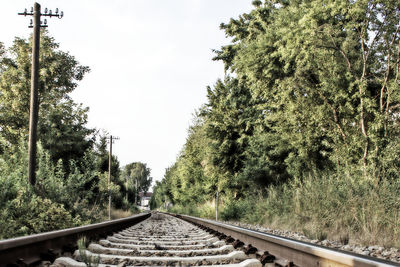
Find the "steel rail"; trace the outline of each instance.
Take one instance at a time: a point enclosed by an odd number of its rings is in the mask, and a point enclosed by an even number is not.
[[[82,237],[92,239],[100,237],[104,237],[122,229],[140,222],[150,217],[150,213],[144,213],[125,218],[88,225],[60,230],[21,237],[4,240],[0,240],[0,267],[5,266],[30,266],[44,260],[54,261],[57,256],[66,251],[73,252],[77,246],[77,240]]]
[[[251,245],[262,251],[267,251],[278,258],[287,260],[293,262],[294,266],[307,267],[329,267],[345,266],[368,267],[379,267],[400,266],[400,264],[389,261],[338,250],[288,238],[278,236],[244,228],[209,220],[190,216],[170,214],[182,219],[195,224],[204,226]]]

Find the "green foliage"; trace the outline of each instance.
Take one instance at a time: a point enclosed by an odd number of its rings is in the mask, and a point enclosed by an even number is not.
[[[298,1],[277,5],[266,1],[264,7],[259,7],[237,20],[224,25],[225,32],[234,38],[235,52],[227,62],[222,59],[228,68],[237,75],[240,82],[248,85],[254,97],[264,100],[265,119],[264,123],[268,130],[276,134],[292,150],[286,161],[289,173],[295,176],[302,175],[303,170],[331,168],[333,164],[345,165],[361,163],[365,169],[368,164],[379,164],[377,157],[385,148],[391,135],[396,131],[398,122],[395,113],[399,99],[391,97],[399,86],[396,44],[399,39],[398,27],[400,18],[399,5],[388,2],[368,1],[358,1],[354,3],[347,1],[324,2],[316,0],[305,3]],[[246,28],[245,34],[237,29]],[[388,84],[396,84],[392,89]]]
[[[64,173],[63,165],[61,159],[56,166],[51,159],[50,154],[39,145],[38,154],[37,184],[33,187],[29,184],[26,177],[27,169],[27,149],[25,141],[21,141],[14,151],[7,150],[0,159],[0,182],[4,185],[0,189],[0,200],[2,204],[0,209],[3,226],[9,226],[1,229],[5,231],[0,233],[0,238],[4,238],[66,228],[100,220],[101,214],[107,195],[107,186],[105,182],[101,182],[98,171],[93,169],[95,158],[88,152],[84,158],[85,166],[81,166],[82,173],[73,161],[70,162],[72,172],[68,174]]]
[[[179,205],[175,205],[167,210],[170,212],[178,214],[185,214],[193,216],[206,218],[211,219],[215,219],[215,214],[216,216],[215,209],[215,203],[213,202],[207,202],[196,206],[192,206],[184,205],[186,206]]]
[[[213,200],[217,191],[221,197],[221,216],[225,219],[239,219],[251,222],[264,221],[293,228],[303,225],[303,231],[314,238],[322,239],[336,231],[344,241],[362,235],[364,244],[377,240],[384,244],[395,244],[398,234],[398,177],[400,166],[399,126],[400,96],[399,66],[400,58],[400,1],[324,1],[320,0],[302,1],[266,1],[253,1],[254,9],[220,25],[232,42],[216,50],[215,60],[220,60],[225,64],[226,77],[207,89],[207,101],[196,117],[185,144],[175,163],[167,169],[163,180],[153,188],[152,208],[173,206],[171,210],[200,215],[200,207]],[[378,232],[386,233],[379,239]]]
[[[129,206],[129,212],[130,210],[133,214],[137,214],[140,213],[140,209],[135,205],[126,205]]]
[[[162,182],[158,181],[156,181],[156,183],[154,187],[153,188],[153,194],[150,200],[149,205],[151,210],[153,210],[163,206],[166,202],[167,196],[167,194],[165,186],[166,184],[165,179],[163,179]]]
[[[125,183],[124,184],[126,195],[126,200],[132,203],[135,203],[135,198],[139,199],[137,194],[140,192],[147,192],[150,186],[152,181],[152,177],[150,176],[151,170],[147,167],[146,163],[136,162],[128,164],[123,168],[123,172],[122,176],[121,183]]]
[[[1,221],[0,238],[4,238],[36,233],[95,222],[104,219],[105,207],[110,193],[112,196],[114,205],[127,210],[133,207],[124,196],[127,191],[123,179],[120,174],[119,160],[113,155],[111,170],[111,185],[108,184],[108,157],[106,133],[100,134],[93,129],[86,128],[88,108],[74,102],[69,95],[77,86],[77,84],[90,69],[85,66],[81,66],[75,58],[68,53],[59,50],[59,45],[44,29],[41,34],[40,46],[39,117],[38,131],[37,180],[34,188],[27,183],[27,140],[29,113],[29,101],[31,66],[31,41],[16,37],[11,48],[6,48],[0,42],[0,184],[0,207]],[[142,188],[147,188],[152,181],[148,178]]]
[[[77,218],[73,218],[69,212],[65,209],[63,205],[53,202],[49,199],[39,197],[32,192],[21,190],[18,193],[17,197],[5,203],[1,210],[1,217],[0,222],[2,226],[0,232],[0,239],[15,237],[16,236],[55,230],[81,225],[81,221]]]
[[[69,54],[58,49],[60,45],[43,29],[41,36],[40,44],[39,97],[40,106],[38,132],[38,137],[45,148],[49,150],[52,157],[55,162],[62,158],[65,163],[70,159],[79,160],[94,141],[86,137],[94,131],[85,127],[87,119],[87,108],[83,108],[72,101],[68,95],[77,87],[77,82],[81,80],[88,71],[88,67],[79,65],[75,58]],[[26,135],[28,131],[30,96],[31,52],[31,40],[15,38],[13,45],[8,50],[1,46],[0,61],[0,136],[10,143],[16,145],[21,135]]]
[[[241,173],[245,165],[246,157],[246,152],[249,146],[249,141],[253,135],[256,127],[258,126],[263,112],[258,108],[259,102],[252,99],[249,88],[240,84],[237,79],[226,77],[224,82],[219,80],[213,88],[208,88],[208,102],[200,114],[204,121],[204,128],[208,141],[208,152],[205,157],[210,164],[209,173],[217,179],[214,191],[232,190],[234,194],[239,195],[247,185],[247,181],[236,179],[238,174]]]
[[[82,223],[79,217],[75,217],[66,209],[62,203],[58,203],[52,197],[52,195],[34,193],[41,190],[38,188],[32,188],[28,183],[26,178],[27,168],[27,153],[26,145],[22,143],[14,151],[6,150],[4,157],[0,157],[0,182],[2,186],[0,189],[0,203],[2,203],[0,210],[1,217],[0,222],[2,226],[0,229],[0,239],[58,229],[75,226]],[[39,160],[39,171],[42,175],[45,171],[43,168],[47,165],[42,161],[46,161],[55,173],[56,168],[52,165],[48,155],[42,155],[43,151],[39,148],[39,153],[41,156]],[[47,187],[50,188],[53,181],[48,182]]]
[[[223,211],[221,213],[221,219],[225,220],[226,221],[232,220],[237,221],[243,218],[248,214],[252,214],[254,211],[254,202],[250,201],[254,199],[244,199],[246,200],[233,201],[229,201],[229,202],[225,204]]]
[[[253,194],[239,200],[233,200],[225,197],[220,203],[219,211],[221,220],[243,221],[247,223],[264,225],[269,227],[302,232],[311,239],[323,240],[327,238],[345,243],[352,242],[359,242],[366,245],[379,244],[386,246],[399,246],[400,206],[400,182],[385,180],[377,185],[372,177],[368,180],[363,179],[363,172],[348,174],[350,173],[317,174],[294,180],[278,186],[271,186],[263,193]],[[215,202],[206,202],[195,205],[175,205],[169,209],[170,212],[215,219]]]
[[[108,147],[109,141],[106,139],[110,136],[109,135],[108,133],[103,131],[99,134],[96,137],[95,151],[94,151],[97,158],[96,167],[101,173],[108,172],[109,170],[109,154]],[[116,156],[112,154],[111,175],[114,179],[115,178],[120,176],[120,169],[119,162]]]
[[[56,103],[46,106],[42,104],[41,109],[42,118],[41,118],[38,132],[44,148],[49,151],[50,154],[53,161],[56,162],[61,159],[67,165],[63,167],[67,171],[69,171],[67,163],[71,160],[74,160],[80,162],[84,157],[87,150],[91,148],[94,142],[94,137],[90,135],[94,134],[94,130],[86,128],[88,108],[84,108],[71,100],[67,100],[60,103]]]

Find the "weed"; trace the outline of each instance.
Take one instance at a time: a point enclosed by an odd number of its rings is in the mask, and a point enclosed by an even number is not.
[[[78,240],[78,246],[80,258],[88,267],[96,267],[99,265],[100,261],[100,257],[97,255],[93,256],[89,256],[86,252],[87,242],[85,237],[84,237]]]

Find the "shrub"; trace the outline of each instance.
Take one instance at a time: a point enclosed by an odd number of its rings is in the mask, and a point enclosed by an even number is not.
[[[248,202],[244,200],[238,200],[236,201],[234,200],[226,204],[222,212],[221,213],[221,219],[228,221],[231,220],[238,220],[245,217],[246,213],[248,212],[248,208],[252,209],[250,208],[252,207],[248,207]]]
[[[0,229],[0,237],[1,239],[24,235],[26,235],[55,230],[76,226],[81,224],[81,221],[77,218],[73,218],[69,212],[60,204],[55,203],[48,199],[39,197],[29,190],[19,190],[16,198],[7,202],[1,210]]]
[[[8,148],[0,157],[0,209],[0,238],[6,238],[60,229],[100,221],[102,217],[107,188],[106,179],[95,170],[90,167],[94,161],[93,156],[86,154],[83,162],[84,166],[77,166],[75,162],[70,161],[71,172],[67,175],[63,170],[62,160],[54,165],[48,153],[38,144],[38,167],[36,184],[33,188],[27,181],[27,150],[25,142],[21,140],[20,145]],[[115,185],[112,189],[116,189]]]

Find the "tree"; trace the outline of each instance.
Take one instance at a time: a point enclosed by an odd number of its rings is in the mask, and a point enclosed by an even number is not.
[[[95,139],[93,134],[95,130],[86,128],[88,108],[83,108],[82,105],[78,105],[71,100],[68,100],[57,105],[50,105],[44,110],[42,110],[42,120],[39,126],[39,132],[41,136],[41,140],[46,140],[45,142],[41,141],[44,148],[48,150],[53,161],[58,161],[60,158],[66,165],[71,159],[79,161],[82,159],[86,151],[92,147]]]
[[[193,192],[199,192],[204,197],[212,191],[225,190],[226,199],[240,198],[248,192],[266,188],[272,184],[286,183],[291,179],[300,179],[316,173],[347,172],[357,175],[361,170],[364,178],[375,177],[378,183],[384,175],[396,179],[400,162],[396,156],[400,151],[400,145],[397,137],[400,132],[399,114],[400,110],[400,2],[385,0],[337,1],[313,0],[305,1],[267,0],[263,1],[255,0],[254,9],[220,25],[232,42],[216,51],[215,60],[220,60],[225,64],[226,76],[224,80],[218,80],[215,86],[207,88],[207,102],[201,110],[202,124],[192,128],[184,146],[175,163],[167,170],[162,183],[157,185],[157,193],[163,194],[165,198],[154,197],[155,204],[168,198],[175,203],[185,205],[192,198],[201,201],[201,196],[193,196]]]
[[[88,109],[74,102],[68,94],[74,90],[89,68],[78,64],[74,57],[58,49],[58,45],[45,31],[41,36],[40,74],[39,91],[40,106],[38,132],[37,171],[37,183],[31,187],[24,176],[27,172],[27,141],[29,109],[31,42],[17,37],[12,47],[6,50],[0,42],[0,181],[3,186],[0,190],[0,224],[5,225],[0,232],[0,236],[7,237],[35,233],[96,222],[103,219],[103,213],[110,188],[113,196],[118,196],[120,190],[119,163],[116,157],[112,157],[112,170],[113,182],[109,188],[107,181],[108,157],[106,138],[86,126]],[[31,217],[21,218],[28,210],[33,212]]]
[[[259,127],[263,117],[263,112],[260,108],[262,102],[252,97],[249,87],[242,83],[237,79],[232,77],[226,76],[224,81],[218,80],[214,88],[208,87],[207,102],[202,110],[201,115],[204,120],[205,130],[208,139],[208,159],[212,166],[213,171],[206,173],[210,176],[215,176],[218,181],[214,192],[219,191],[232,192],[234,196],[239,197],[248,186],[248,182],[243,179],[239,179],[244,169],[248,154],[249,142],[252,138],[256,129]]]
[[[123,176],[126,180],[127,187],[127,191],[134,193],[127,197],[129,200],[134,201],[137,199],[137,194],[140,192],[147,192],[150,186],[152,181],[152,177],[150,175],[151,170],[147,167],[146,163],[136,162],[128,164],[123,168]]]
[[[68,94],[76,88],[78,83],[90,69],[86,66],[79,65],[75,58],[68,53],[59,50],[59,44],[43,30],[40,41],[39,100],[40,105],[39,114],[38,137],[45,148],[49,150],[55,163],[61,158],[66,162],[70,159],[79,160],[88,148],[92,146],[93,140],[89,136],[95,131],[86,127],[88,109],[74,103],[70,98]],[[10,144],[18,144],[20,137],[26,138],[28,131],[30,98],[31,52],[32,40],[27,40],[20,38],[15,38],[13,45],[8,49],[4,49],[3,45],[0,45],[0,136]]]
[[[95,152],[96,156],[97,154],[97,169],[102,173],[108,172],[109,170],[109,153],[108,148],[109,144],[109,140],[107,139],[109,135],[107,132],[103,132],[96,135],[96,139],[98,139],[98,142],[96,143]],[[112,179],[117,178],[120,176],[120,164],[116,156],[112,155],[111,173]]]
[[[389,136],[396,133],[398,128],[398,120],[396,116],[399,98],[396,92],[399,87],[398,75],[399,69],[399,4],[391,1],[316,1],[266,1],[248,14],[243,14],[240,18],[222,26],[228,36],[233,37],[233,43],[218,50],[216,59],[223,60],[227,68],[236,74],[240,82],[248,85],[254,98],[264,100],[265,126],[272,128],[292,148],[286,160],[288,166],[299,166],[289,171],[294,175],[302,174],[299,170],[310,170],[316,168],[331,168],[333,164],[343,166],[361,162],[365,170],[368,164],[376,167],[390,140]]]
[[[198,114],[195,114],[193,125],[189,128],[186,142],[177,159],[176,163],[167,169],[164,177],[165,185],[161,192],[167,196],[162,199],[171,202],[186,205],[190,204],[195,205],[208,199],[214,195],[217,187],[217,179],[210,174],[212,167],[209,158],[209,150],[208,145],[210,140],[207,137],[204,121]]]

